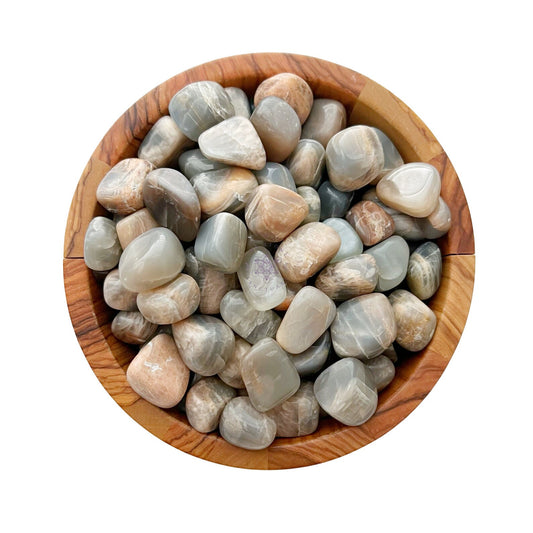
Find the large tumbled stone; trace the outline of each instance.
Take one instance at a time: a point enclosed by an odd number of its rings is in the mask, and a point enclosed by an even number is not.
[[[251,114],[250,103],[246,94],[243,90],[237,87],[227,87],[223,90],[225,90],[229,97],[234,108],[235,116],[241,116],[249,119]]]
[[[358,234],[346,220],[339,218],[331,218],[323,221],[324,224],[334,229],[338,233],[341,240],[341,245],[337,253],[330,261],[330,263],[335,263],[362,253],[363,249],[363,244]]]
[[[117,235],[119,239],[122,249],[125,249],[136,237],[149,230],[159,226],[158,222],[156,221],[147,208],[144,208],[131,214],[126,216],[117,222],[116,227]]]
[[[219,378],[225,383],[231,387],[238,389],[243,389],[245,386],[243,380],[242,381],[241,367],[242,360],[251,348],[251,344],[245,340],[238,336],[235,336],[235,346],[234,350],[227,360],[224,368],[218,374]]]
[[[325,149],[319,142],[311,139],[304,139],[299,141],[296,147],[287,161],[287,166],[297,186],[303,186],[318,187],[320,182],[325,164]]]
[[[440,249],[435,243],[428,241],[417,247],[410,257],[406,276],[408,285],[413,294],[422,300],[426,300],[433,296],[438,289],[440,284],[442,272],[442,259]]]
[[[357,203],[350,209],[346,215],[346,219],[355,230],[361,239],[365,246],[372,246],[393,235],[395,228],[393,218],[377,204],[371,201],[364,200]]]
[[[302,129],[301,139],[313,139],[321,143],[325,149],[329,141],[333,136],[346,127],[346,110],[340,102],[330,99],[315,99],[312,106],[311,111]]]
[[[182,153],[179,158],[179,169],[188,179],[192,179],[197,174],[204,172],[226,168],[227,165],[216,161],[213,161],[203,155],[200,149],[192,149],[194,150],[189,150]]]
[[[408,243],[400,236],[395,235],[366,250],[365,253],[372,255],[375,259],[377,263],[379,274],[376,290],[382,292],[392,289],[401,283],[406,276],[410,252]]]
[[[312,375],[321,370],[327,360],[331,346],[331,337],[328,329],[308,348],[308,349],[296,355],[291,355],[291,359],[301,377]]]
[[[296,192],[296,186],[293,178],[287,167],[279,163],[271,162],[267,162],[263,169],[254,172],[255,175],[259,184],[273,184],[281,186]]]
[[[120,281],[120,277],[118,269],[114,269],[106,275],[103,285],[103,292],[104,300],[108,306],[114,309],[122,311],[137,311],[137,293],[126,290]]]
[[[111,332],[117,339],[125,343],[139,345],[144,343],[152,337],[156,333],[157,325],[152,323],[145,319],[141,313],[137,311],[120,311],[114,318],[111,324]]]
[[[347,192],[340,191],[331,185],[330,181],[324,181],[317,190],[321,201],[321,213],[320,220],[322,221],[329,218],[340,218],[344,217],[350,206],[354,195],[353,191]]]
[[[87,228],[84,239],[84,259],[88,268],[97,271],[105,271],[113,269],[119,262],[122,253],[122,249],[117,235],[115,222],[105,217],[99,216],[92,219]]]
[[[385,388],[391,383],[395,376],[395,368],[394,364],[388,356],[384,355],[380,355],[364,363],[371,372],[378,392],[379,392]]]

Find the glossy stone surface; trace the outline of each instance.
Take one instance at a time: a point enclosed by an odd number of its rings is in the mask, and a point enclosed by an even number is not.
[[[397,333],[396,342],[405,349],[411,351],[419,351],[426,347],[432,338],[436,327],[436,317],[432,310],[423,302],[410,292],[403,290],[396,290],[390,294],[389,299],[394,313],[394,317],[397,325]]]
[[[241,368],[241,361],[251,348],[251,344],[245,340],[238,336],[235,336],[235,346],[234,351],[230,355],[223,370],[218,373],[218,377],[226,384],[236,389],[243,389],[245,386],[242,379]]]
[[[160,168],[150,172],[145,181],[143,194],[145,204],[159,224],[171,230],[182,240],[187,242],[191,241],[196,237],[200,223],[200,205],[197,195],[188,179],[177,170],[164,168]]]
[[[143,233],[151,229],[159,226],[158,222],[153,217],[147,207],[133,213],[122,218],[116,225],[116,230],[122,249],[125,249],[130,242]]]
[[[439,247],[434,243],[429,241],[418,246],[409,258],[407,273],[407,281],[410,291],[416,296],[422,300],[428,299],[435,294],[440,285],[442,273],[442,257]]]
[[[246,249],[246,251],[247,251],[255,247],[261,246],[266,248],[270,250],[270,246],[271,247],[273,243],[268,242],[262,238],[255,235],[250,231],[248,230]]]
[[[412,241],[421,240],[425,238],[424,223],[425,219],[412,217],[398,211],[394,210],[394,212],[390,213],[395,225],[395,234],[407,240]]]
[[[108,306],[115,310],[128,311],[137,311],[137,293],[126,290],[120,281],[120,278],[118,269],[114,269],[106,275],[103,285],[103,294],[104,300]]]
[[[249,119],[239,116],[227,119],[207,130],[200,135],[198,141],[201,152],[208,158],[225,164],[258,170],[264,167],[266,160],[266,154],[258,134]]]
[[[392,170],[404,164],[403,159],[394,144],[386,134],[377,128],[372,127],[379,139],[383,150],[384,158],[384,163],[382,171],[378,179],[379,179]]]
[[[321,209],[320,202],[320,198],[317,192],[313,187],[307,186],[301,186],[297,188],[297,193],[303,198],[306,203],[308,207],[308,215],[304,219],[301,224],[303,225],[312,222],[318,222],[320,219],[320,213]]]
[[[258,185],[257,181],[253,173],[249,170],[237,167],[229,167],[224,169],[214,170],[196,174],[190,181],[198,197],[200,204],[201,211],[206,215],[211,216],[224,211],[231,213],[235,213],[243,209],[247,198]]]
[[[324,370],[317,378],[314,385],[315,397],[322,408],[331,416],[346,425],[357,426],[367,421],[374,413],[377,407],[378,395],[371,373],[360,360],[352,358],[346,358],[335,363]]]
[[[187,85],[175,94],[169,104],[169,113],[178,126],[185,135],[194,141],[198,141],[199,136],[206,130],[226,119],[234,116],[234,109],[229,96],[220,84],[212,81],[199,81]]]
[[[301,139],[313,139],[321,143],[325,149],[330,139],[337,133],[346,127],[346,110],[342,104],[336,100],[319,98],[314,100],[309,116],[303,126]]]
[[[380,355],[364,363],[371,372],[378,392],[379,392],[388,386],[394,378],[395,374],[395,367],[390,358],[385,355]]]
[[[270,338],[264,338],[256,343],[248,352],[241,362],[241,371],[243,380],[251,402],[255,409],[261,412],[265,412],[280,404],[294,394],[300,386],[300,378],[290,358],[277,342]]]
[[[354,194],[353,192],[342,192],[337,189],[328,181],[324,181],[317,190],[321,201],[321,221],[330,218],[341,218],[345,216],[351,204]]]
[[[264,311],[275,307],[281,303],[286,298],[286,289],[285,282],[280,273],[276,264],[269,251],[263,247],[255,247],[248,251],[245,255],[237,274],[238,274],[239,281],[247,301],[256,309],[260,311]]]
[[[370,201],[364,200],[357,203],[350,209],[346,215],[346,219],[355,230],[361,239],[365,246],[372,246],[393,235],[395,228],[393,218],[377,204]]]
[[[436,209],[439,199],[441,184],[440,176],[436,168],[427,163],[417,162],[403,165],[386,175],[377,185],[376,192],[380,200],[387,205],[403,213],[416,217],[427,217]]]
[[[263,169],[254,172],[255,175],[259,184],[273,184],[281,186],[296,192],[296,186],[293,178],[287,167],[279,163],[267,162]]]
[[[384,159],[382,147],[378,137],[374,130],[367,126],[359,125],[344,129],[331,138],[326,149],[326,161],[329,178],[332,185],[341,191],[353,191],[361,188],[368,184],[382,172]]]
[[[211,316],[193,315],[183,320],[173,324],[172,329],[174,339],[184,363],[194,372],[203,376],[213,376],[223,369],[235,346],[235,339],[232,330],[221,320]]]
[[[236,396],[235,390],[224,383],[219,379],[215,377],[207,377],[195,383],[187,393],[185,406],[187,418],[191,426],[199,432],[206,433],[213,431],[217,429],[222,412],[229,401]]]
[[[291,359],[301,377],[312,375],[319,371],[325,364],[329,354],[331,346],[331,337],[328,329],[310,346],[310,347],[299,354],[295,355],[289,354],[291,355]]]
[[[297,186],[303,186],[318,187],[320,182],[325,164],[325,148],[317,141],[309,139],[304,139],[299,141],[296,147],[287,161],[287,166]]]
[[[304,199],[296,193],[282,186],[270,184],[264,184],[256,188],[245,209],[245,220],[250,231],[256,235],[270,242],[280,242],[299,226],[308,214],[308,207]]]
[[[105,271],[113,269],[118,263],[122,253],[122,249],[117,235],[115,222],[105,217],[99,216],[92,219],[89,224],[86,231],[84,241],[84,259],[88,268],[97,271]]]
[[[376,260],[378,268],[379,274],[376,290],[382,292],[392,289],[401,283],[404,279],[406,275],[410,252],[407,242],[401,236],[393,235],[393,236],[366,250],[365,253],[372,255]]]
[[[396,325],[392,308],[386,296],[379,293],[373,293],[360,296],[347,301],[338,306],[337,315],[331,326],[331,333],[333,345],[336,353],[341,357],[356,357],[362,359],[370,359],[382,353],[396,339]]]
[[[182,270],[185,264],[185,255],[182,245],[174,233],[166,228],[154,228],[142,234],[130,243],[121,256],[119,264],[120,280],[125,288],[134,292],[140,292],[161,286],[175,278]]]
[[[125,215],[130,214],[144,207],[143,196],[143,183],[148,173],[153,170],[153,165],[149,162],[141,159],[133,158],[128,158],[121,161],[111,168],[103,178],[98,187],[96,193],[97,200],[106,210],[116,214]]]
[[[256,310],[246,299],[243,292],[238,290],[232,290],[225,294],[220,303],[220,313],[223,319],[233,330],[237,334],[250,343],[253,344],[265,337],[274,337],[281,321],[280,317],[273,310],[260,311]]]
[[[292,354],[298,354],[309,348],[330,326],[336,314],[336,308],[334,302],[322,292],[313,286],[305,286],[297,293],[285,314],[276,335],[276,340],[284,350]]]
[[[302,282],[315,274],[335,256],[341,246],[341,240],[337,232],[332,228],[320,222],[312,222],[297,229],[280,244],[275,254],[275,260],[283,277],[288,281],[296,283]]]
[[[341,240],[341,245],[338,252],[330,261],[330,263],[335,263],[353,256],[361,254],[363,250],[363,244],[359,236],[350,224],[346,220],[339,218],[331,218],[323,221],[323,223],[332,228],[338,233]]]
[[[267,414],[257,411],[252,405],[249,398],[245,396],[240,396],[229,401],[222,413],[219,424],[219,430],[222,437],[229,443],[242,448],[252,450],[260,450],[268,447],[274,440],[276,433],[276,424]]]
[[[247,230],[245,224],[233,214],[223,212],[213,216],[201,224],[194,246],[194,253],[198,260],[219,271],[227,274],[237,272],[244,256],[247,239]]]
[[[134,344],[139,345],[144,343],[154,335],[157,329],[157,325],[146,320],[140,312],[136,311],[120,311],[115,317],[111,324],[111,332],[117,339],[128,344]]]
[[[378,277],[379,273],[376,261],[373,256],[365,253],[351,257],[341,261],[327,265],[320,273],[315,282],[315,286],[335,301],[344,301],[365,294],[373,292],[378,281]]]
[[[227,165],[219,162],[210,160],[202,154],[200,149],[192,149],[194,150],[189,150],[182,153],[179,158],[179,169],[188,179],[192,179],[197,174],[204,172],[226,168]]]
[[[249,119],[251,114],[250,104],[247,96],[245,92],[241,89],[237,87],[227,87],[223,90],[225,90],[229,97],[234,108],[235,116],[241,116]]]
[[[289,282],[285,281],[286,289],[286,296],[284,300],[279,305],[274,308],[277,311],[286,311],[293,300],[295,296],[300,289],[306,285],[306,282],[296,283]]]
[[[301,126],[297,115],[293,108],[282,99],[272,96],[264,99],[257,105],[252,114],[250,119],[258,134],[264,147],[268,161],[277,162],[282,162],[290,155],[297,145],[301,132]]]
[[[436,239],[442,236],[448,232],[451,226],[452,222],[450,209],[442,197],[439,197],[437,206],[433,212],[426,218],[422,222],[422,226],[424,233],[424,237],[427,239]]]

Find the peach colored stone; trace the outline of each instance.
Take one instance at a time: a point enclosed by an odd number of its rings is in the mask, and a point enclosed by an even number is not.
[[[391,216],[378,205],[371,201],[364,200],[356,204],[350,209],[346,215],[346,219],[354,228],[365,246],[372,246],[393,235],[395,228],[394,221]]]
[[[122,248],[125,249],[130,242],[143,233],[151,229],[159,226],[158,222],[153,217],[147,208],[143,208],[125,217],[118,222],[117,221],[116,230]]]

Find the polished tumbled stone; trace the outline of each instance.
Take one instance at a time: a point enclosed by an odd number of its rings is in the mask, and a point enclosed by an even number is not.
[[[390,358],[385,355],[380,355],[364,363],[371,372],[378,392],[379,392],[389,385],[395,377],[395,367]]]
[[[299,141],[296,147],[287,161],[287,166],[297,186],[303,186],[318,187],[320,182],[325,164],[325,148],[317,141],[309,139],[304,139]]]
[[[114,318],[111,325],[111,331],[115,337],[123,342],[130,344],[135,344],[139,345],[144,343],[154,335],[157,329],[157,325],[146,320],[140,312],[136,311],[120,311]]]
[[[451,227],[452,221],[450,209],[442,197],[439,197],[437,206],[433,212],[427,217],[422,220],[422,226],[424,233],[424,237],[427,239],[436,239],[447,233]]]
[[[281,186],[296,192],[296,186],[293,178],[287,167],[279,163],[267,162],[263,169],[254,172],[255,175],[259,184],[273,184]]]
[[[103,285],[103,292],[104,300],[108,306],[114,309],[122,311],[137,311],[137,293],[126,290],[120,281],[120,277],[118,269],[114,269],[106,275]]]
[[[379,179],[392,170],[404,164],[404,162],[400,154],[395,146],[388,136],[382,131],[377,128],[372,127],[379,139],[383,150],[384,158],[384,163],[382,171],[380,175],[377,179]]]
[[[320,220],[322,221],[329,218],[341,218],[345,216],[351,204],[354,195],[353,191],[347,192],[340,191],[333,186],[329,181],[324,181],[317,190],[321,201],[321,215]]]
[[[372,246],[393,235],[395,228],[393,218],[377,204],[371,201],[365,200],[357,203],[350,209],[346,215],[346,219],[355,230],[365,246]]]
[[[218,374],[219,378],[228,385],[236,389],[241,389],[245,387],[242,377],[241,370],[241,361],[251,348],[251,344],[245,340],[238,336],[235,336],[235,346],[234,350],[227,360],[224,368]]]
[[[144,208],[131,214],[126,216],[117,222],[116,227],[117,234],[122,248],[125,249],[130,242],[143,233],[151,229],[159,226],[158,222],[156,221],[147,208]]]
[[[312,375],[322,369],[328,357],[331,347],[331,337],[328,329],[308,348],[308,349],[296,355],[291,354],[291,359],[301,377]]]
[[[249,119],[251,114],[250,104],[247,96],[245,92],[241,89],[237,87],[227,87],[223,90],[225,90],[229,97],[234,108],[235,116],[241,116]]]
[[[341,240],[341,245],[338,252],[330,261],[330,263],[335,263],[362,253],[363,249],[363,244],[359,236],[350,224],[346,220],[339,218],[330,218],[323,221],[323,223],[332,228],[338,233]]]
[[[330,99],[315,99],[309,116],[303,126],[301,139],[313,139],[321,143],[325,149],[330,139],[337,133],[346,127],[346,110],[340,102]]]
[[[225,168],[228,166],[217,161],[213,161],[203,155],[200,149],[192,149],[194,150],[189,150],[182,153],[179,158],[179,169],[188,179],[192,179],[197,174],[204,172]]]
[[[335,363],[324,370],[315,381],[314,388],[315,395],[321,407],[332,417],[349,426],[357,426],[363,424],[373,415],[377,407],[378,395],[371,373],[360,360],[352,358],[346,358]]]
[[[439,246],[429,240],[417,247],[410,257],[406,277],[409,288],[413,294],[422,300],[428,299],[435,294],[439,287],[442,273],[442,258]]]
[[[370,359],[380,354],[395,340],[397,331],[392,307],[387,297],[379,293],[373,293],[356,297],[341,304],[337,309],[337,315],[331,326],[331,333],[333,345],[336,353],[342,357],[355,357],[363,359]]]
[[[286,311],[294,298],[298,291],[306,285],[306,282],[294,283],[286,281],[286,298],[277,306],[274,309],[278,311]]]
[[[105,271],[113,269],[119,262],[122,253],[122,249],[117,235],[115,222],[105,217],[98,216],[92,219],[87,228],[84,239],[84,259],[88,268],[97,271]]]
[[[393,235],[393,236],[366,250],[365,253],[372,255],[376,260],[379,272],[379,276],[376,290],[382,292],[392,289],[401,283],[406,276],[410,252],[408,243],[401,236]]]
[[[308,206],[308,214],[302,222],[302,225],[306,224],[310,222],[318,222],[320,219],[321,206],[320,203],[320,198],[317,192],[313,187],[307,186],[301,186],[297,188],[297,193],[304,199]]]

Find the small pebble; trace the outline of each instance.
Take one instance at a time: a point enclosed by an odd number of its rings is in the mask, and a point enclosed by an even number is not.
[[[243,389],[245,386],[242,379],[241,368],[241,361],[251,348],[251,344],[245,340],[238,336],[235,336],[235,346],[234,350],[227,360],[224,368],[218,373],[218,377],[229,386],[238,389]]]
[[[116,230],[122,249],[125,249],[130,242],[143,233],[151,229],[159,226],[158,222],[153,217],[147,207],[133,213],[122,218],[116,225]]]
[[[429,216],[422,221],[422,226],[424,233],[424,237],[427,239],[437,239],[445,234],[449,231],[452,222],[450,209],[442,197],[439,197],[438,203],[436,208]]]
[[[325,149],[330,139],[337,133],[346,127],[346,110],[340,102],[330,99],[315,99],[312,106],[309,116],[303,126],[302,131],[302,139],[313,139],[321,143]]]
[[[288,168],[280,163],[267,162],[263,169],[254,172],[255,175],[259,184],[273,184],[281,186],[296,192],[296,186],[293,178]]]
[[[324,224],[334,229],[338,233],[341,240],[341,245],[338,252],[330,261],[330,263],[335,263],[362,253],[363,249],[363,244],[359,236],[350,224],[346,220],[339,218],[331,218],[323,221]]]
[[[372,246],[393,235],[395,228],[393,218],[377,204],[370,201],[364,200],[357,203],[350,209],[346,215],[346,219],[355,230],[365,246]]]
[[[321,206],[320,203],[320,198],[317,192],[313,187],[307,186],[301,186],[297,188],[297,193],[303,198],[306,203],[308,207],[308,214],[302,222],[301,226],[310,222],[318,222],[320,219]]]
[[[440,249],[435,243],[428,241],[417,247],[410,257],[407,272],[407,281],[409,288],[413,294],[422,300],[426,300],[435,294],[440,285],[442,270],[442,259]]]
[[[117,339],[125,343],[138,345],[143,344],[151,338],[155,333],[157,329],[157,325],[146,320],[140,312],[136,311],[120,311],[115,317],[111,324],[111,332]]]
[[[404,162],[399,152],[387,135],[376,127],[372,127],[379,139],[383,150],[384,158],[384,163],[382,171],[377,179],[378,181],[386,174],[392,170],[404,164]],[[371,183],[376,184],[376,179]]]
[[[353,192],[342,192],[337,189],[328,181],[324,181],[317,190],[321,201],[321,215],[320,220],[322,221],[329,218],[341,218],[345,216],[351,204],[354,194]]]
[[[235,116],[241,116],[245,118],[249,119],[251,114],[250,104],[248,98],[246,94],[242,89],[235,87],[227,87],[223,90],[225,90],[229,97],[234,108]]]
[[[122,251],[116,230],[116,224],[112,220],[101,216],[92,219],[87,228],[84,239],[84,259],[87,267],[95,271],[107,271],[116,267],[121,257]]]
[[[225,168],[228,166],[219,162],[210,160],[202,154],[200,149],[194,149],[183,152],[179,158],[179,169],[188,179],[192,179],[197,174],[204,172]]]
[[[395,367],[390,358],[385,355],[379,355],[365,363],[367,368],[371,371],[378,393],[385,388],[391,383],[395,376]]]
[[[299,141],[296,147],[287,161],[287,166],[297,186],[308,186],[317,188],[320,183],[325,164],[325,148],[317,141],[309,139],[304,139]]]
[[[401,283],[404,279],[406,275],[410,253],[408,244],[402,237],[395,235],[368,249],[364,252],[371,255],[376,259],[379,275],[376,290],[382,292],[392,289]]]
[[[120,281],[119,270],[115,269],[110,272],[106,275],[103,285],[103,294],[106,304],[113,309],[123,311],[137,311],[137,293],[126,290]]]
[[[328,329],[308,348],[308,349],[296,355],[291,355],[291,359],[301,377],[309,376],[321,370],[327,360],[331,346],[331,337]]]

